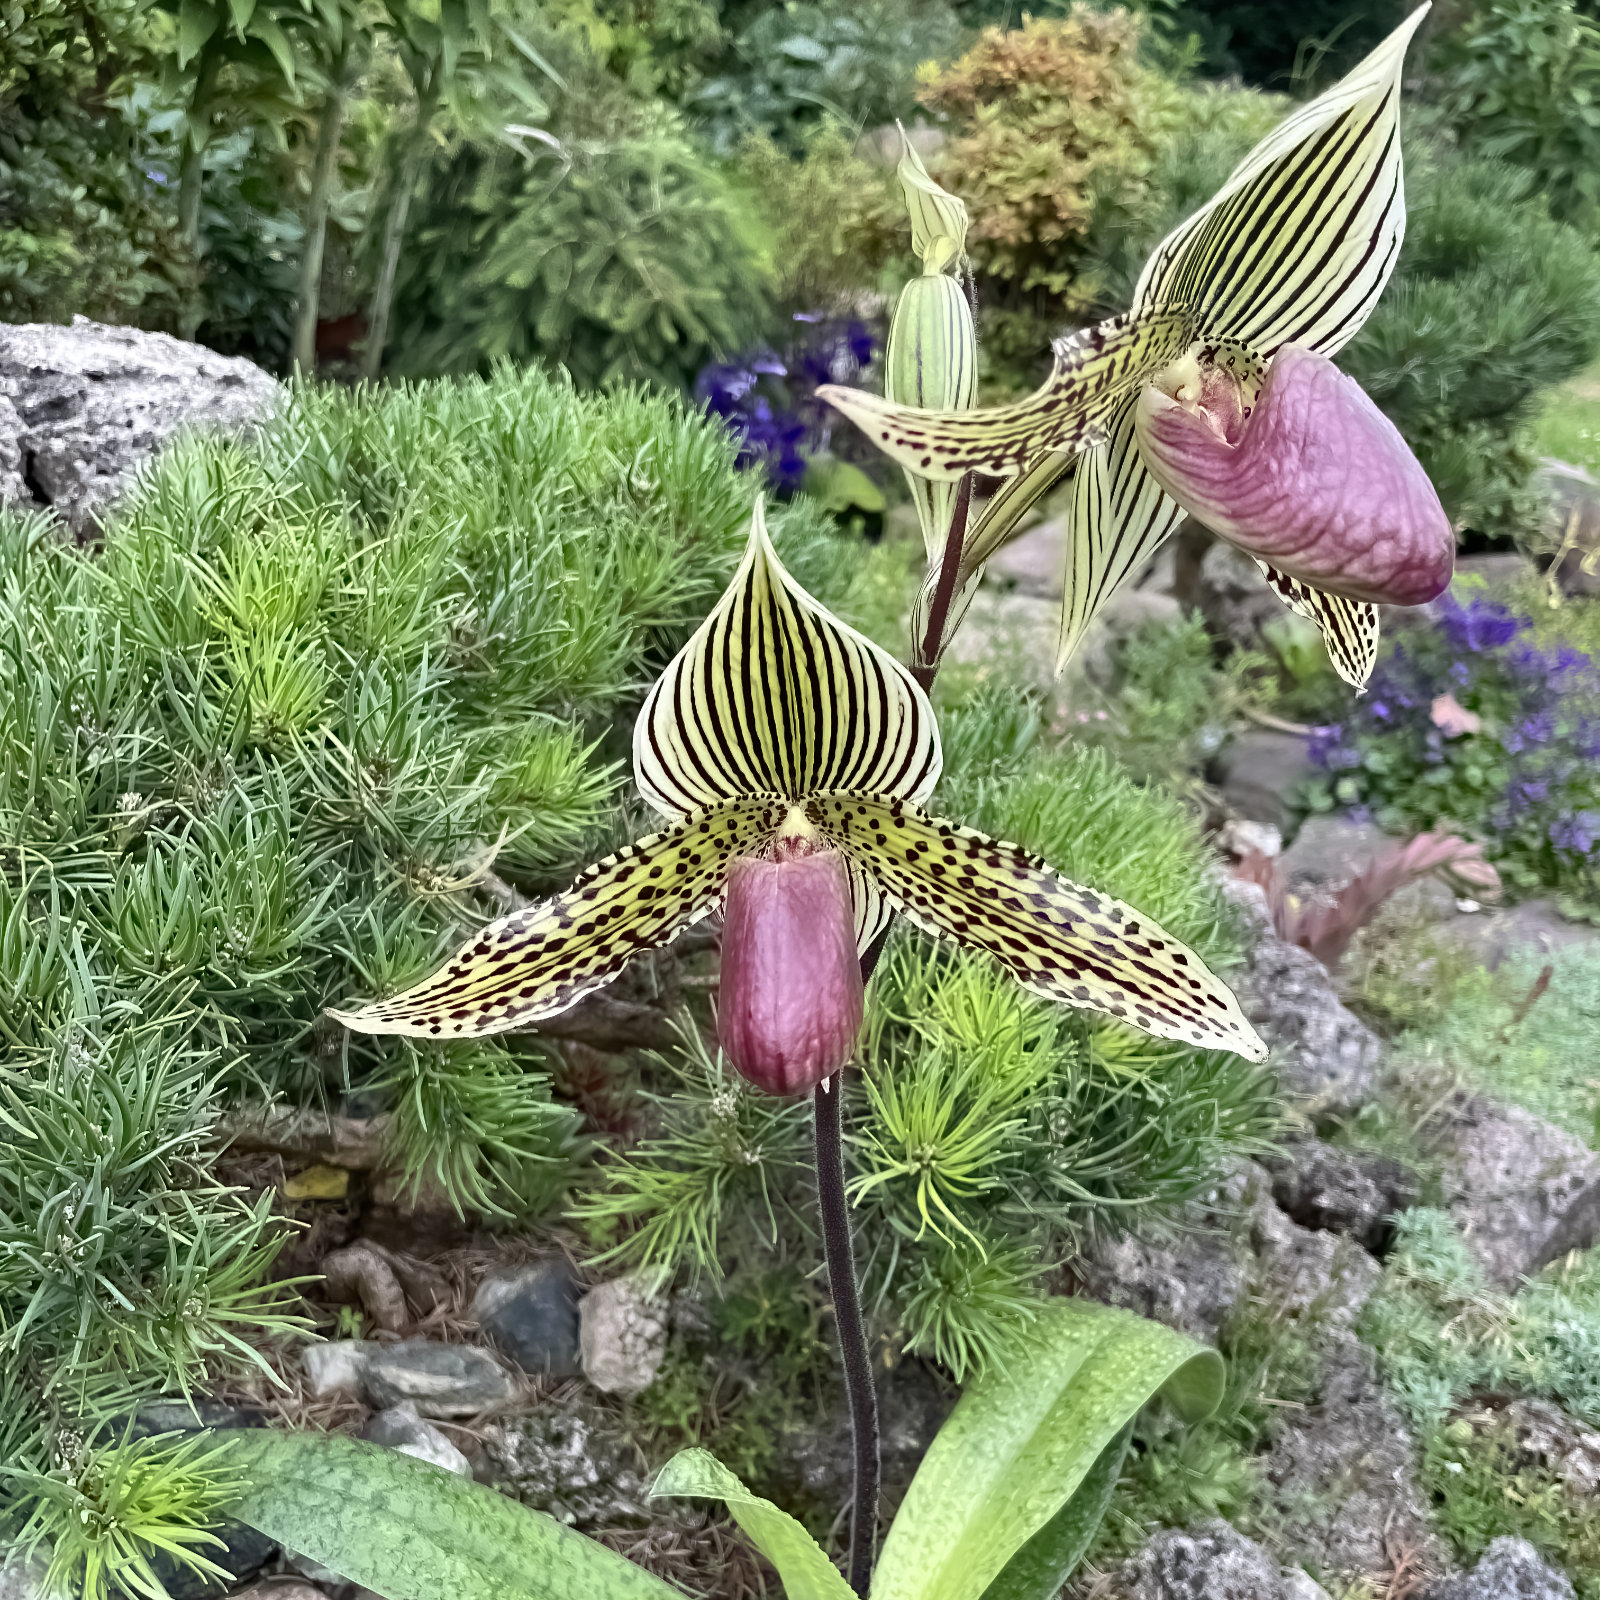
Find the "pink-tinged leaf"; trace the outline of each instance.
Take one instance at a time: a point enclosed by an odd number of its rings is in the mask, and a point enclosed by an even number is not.
[[[1454,558],[1454,533],[1428,477],[1393,424],[1358,386],[1323,355],[1289,344],[1274,357],[1253,411],[1245,420],[1227,398],[1179,389],[1176,397],[1152,383],[1141,393],[1136,424],[1141,456],[1166,493],[1219,534],[1286,575],[1328,593],[1376,604],[1417,605],[1436,597],[1450,581]]]
[[[1356,933],[1370,922],[1387,900],[1400,890],[1436,870],[1481,883],[1487,893],[1498,892],[1499,876],[1483,858],[1480,845],[1452,835],[1423,833],[1387,849],[1326,902],[1308,903],[1289,892],[1281,860],[1252,849],[1233,869],[1233,876],[1262,886],[1278,937],[1304,948],[1331,970],[1340,963]]]
[[[774,859],[741,858],[731,864],[725,905],[717,1021],[718,1040],[731,1063],[744,1077],[770,1094],[802,1094],[839,1070],[853,1054],[863,1021],[863,988],[846,863],[837,850],[788,851],[781,841]]]

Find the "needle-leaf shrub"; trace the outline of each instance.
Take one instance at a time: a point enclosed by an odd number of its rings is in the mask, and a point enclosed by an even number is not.
[[[128,1416],[144,1398],[207,1388],[256,1362],[256,1342],[293,1322],[271,1270],[284,1234],[269,1193],[252,1199],[217,1176],[217,1120],[237,1100],[337,1106],[347,1094],[392,1112],[389,1160],[414,1185],[491,1215],[547,1205],[568,1180],[577,1119],[551,1100],[537,1041],[450,1046],[342,1039],[320,1016],[327,1002],[385,991],[417,977],[513,891],[539,894],[617,827],[618,763],[641,691],[732,575],[754,491],[722,430],[676,401],[627,390],[592,398],[532,371],[373,393],[293,390],[258,446],[191,440],[155,463],[96,547],[79,548],[42,517],[0,514],[0,1366],[0,1544],[25,1534],[58,1555],[59,1574],[98,1600],[111,1576],[138,1593],[138,1561],[164,1541],[204,1561],[193,1534],[219,1466],[205,1452],[124,1446]],[[832,533],[802,504],[776,518],[780,545],[808,583],[826,589]]]

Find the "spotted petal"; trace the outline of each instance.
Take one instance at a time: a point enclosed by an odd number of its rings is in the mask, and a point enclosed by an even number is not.
[[[1056,343],[1053,372],[1039,391],[1014,405],[984,410],[923,411],[895,404],[864,391],[826,384],[816,393],[849,417],[874,443],[906,470],[934,480],[955,481],[968,471],[1008,478],[1023,472],[1041,451],[1074,451],[1095,440],[1107,418],[1142,381],[1182,354],[1192,341],[1192,318],[1180,308],[1115,318]]]
[[[635,776],[645,801],[668,818],[743,795],[772,793],[796,799],[820,790],[859,788],[918,801],[930,795],[942,768],[939,735],[930,702],[910,673],[883,650],[827,612],[788,576],[769,541],[759,500],[743,562],[726,594],[659,679],[642,708],[634,733]]]
[[[1067,522],[1067,560],[1057,666],[1063,666],[1076,650],[1098,611],[1130,576],[1134,575],[1183,519],[1184,511],[1156,483],[1138,451],[1134,425],[1138,396],[1129,397],[1112,424],[1108,442],[1083,454],[1074,480]]]
[[[539,905],[493,921],[459,949],[444,967],[409,990],[356,1011],[331,1013],[354,1031],[431,1038],[484,1037],[553,1017],[616,977],[635,954],[667,943],[719,905],[731,858],[761,851],[774,836],[789,807],[775,796],[746,799],[689,813],[677,826],[645,839],[586,869],[566,892]]]
[[[906,802],[871,795],[839,794],[814,797],[806,813],[826,837],[874,877],[896,909],[921,930],[991,954],[1026,988],[1056,1002],[1103,1013],[1160,1037],[1204,1048],[1229,1049],[1259,1062],[1267,1052],[1232,995],[1195,953],[1140,913],[1116,900],[1060,879],[1041,859],[1014,845],[927,815]]]
[[[1257,559],[1257,563],[1275,592],[1293,612],[1320,628],[1332,665],[1339,676],[1359,691],[1366,687],[1376,661],[1379,637],[1379,612],[1375,605],[1322,591]]]
[[[1370,315],[1398,257],[1406,222],[1398,119],[1401,72],[1407,45],[1429,7],[1424,4],[1342,81],[1292,114],[1244,159],[1215,197],[1162,242],[1141,274],[1132,305],[1135,316],[1180,303],[1192,308],[1200,336],[1238,339],[1268,359],[1290,340],[1330,356],[1350,340]]]

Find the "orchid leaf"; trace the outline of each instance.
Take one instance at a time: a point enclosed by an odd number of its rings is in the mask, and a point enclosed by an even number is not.
[[[502,1494],[404,1454],[345,1437],[260,1429],[231,1432],[235,1462],[249,1472],[254,1484],[230,1513],[292,1549],[389,1600],[682,1600],[678,1592],[621,1556]]]
[[[1291,611],[1316,625],[1320,629],[1332,665],[1339,677],[1359,691],[1365,688],[1376,662],[1380,628],[1378,608],[1370,603],[1327,593],[1256,560],[1271,586]]]
[[[965,1392],[920,1465],[882,1549],[871,1592],[872,1600],[1036,1600],[1041,1592],[1024,1586],[1039,1570],[1029,1558],[1010,1573],[1016,1584],[992,1588],[1025,1549],[1044,1566],[1047,1554],[1071,1557],[1070,1518],[1057,1553],[1030,1544],[1068,1508],[1109,1448],[1147,1401],[1162,1391],[1191,1422],[1209,1414],[1220,1398],[1224,1371],[1217,1353],[1162,1325],[1093,1302],[1059,1298],[1047,1304],[1026,1342]],[[1104,1489],[1103,1479],[1090,1483],[1091,1498]]]
[[[1135,435],[1136,395],[1128,399],[1113,423],[1108,443],[1084,453],[1074,480],[1067,522],[1066,569],[1057,663],[1059,670],[1077,649],[1097,613],[1125,581],[1135,574],[1175,529],[1186,513],[1157,484],[1138,452]]]
[[[1267,1052],[1230,990],[1208,970],[1201,958],[1137,910],[1060,878],[1038,856],[970,829],[930,817],[904,802],[877,796],[846,794],[812,797],[806,815],[828,840],[876,880],[895,908],[922,930],[989,953],[1024,987],[1060,1004],[1095,1010],[1155,1035],[1202,1048],[1228,1049],[1259,1062]]]
[[[1192,340],[1193,318],[1185,309],[1166,309],[1112,319],[1057,343],[1053,371],[1041,389],[1014,405],[977,411],[919,411],[843,386],[824,385],[816,393],[856,423],[876,445],[904,468],[929,479],[955,481],[969,470],[1006,478],[1024,471],[1039,451],[1074,451],[1093,441],[1108,415],[1148,377],[1184,353]]]
[[[1120,1477],[1132,1431],[1130,1423],[1101,1452],[1066,1505],[1012,1556],[997,1578],[986,1589],[981,1600],[1053,1600],[1077,1568],[1098,1531]]]
[[[732,856],[757,851],[776,831],[788,807],[774,797],[756,798],[693,811],[678,825],[629,846],[584,871],[563,895],[491,922],[460,948],[447,964],[411,989],[356,1011],[331,1013],[347,1026],[361,1032],[435,1038],[484,1037],[555,1015],[613,979],[637,952],[667,943],[717,905]]]
[[[1132,303],[1136,319],[1180,302],[1196,314],[1198,334],[1242,342],[1267,359],[1291,340],[1329,356],[1344,346],[1370,315],[1398,259],[1406,221],[1398,118],[1401,75],[1407,44],[1429,8],[1424,4],[1343,80],[1289,116],[1241,162],[1216,196],[1163,240],[1142,272]]]
[[[823,609],[788,576],[770,543],[758,501],[745,558],[726,594],[653,687],[634,728],[635,772],[646,802],[670,819],[742,795],[781,795],[793,799],[822,790],[862,790],[920,800],[932,792],[943,763],[932,705],[911,674],[885,651]]]
[[[700,1448],[682,1451],[661,1470],[650,1492],[651,1498],[674,1496],[723,1499],[732,1517],[781,1577],[787,1600],[855,1600],[851,1588],[803,1525],[769,1501],[754,1495],[710,1453]]]

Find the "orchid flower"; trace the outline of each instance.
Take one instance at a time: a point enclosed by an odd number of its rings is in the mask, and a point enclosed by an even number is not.
[[[1379,603],[1421,604],[1448,585],[1455,550],[1451,526],[1426,475],[1390,422],[1331,360],[1369,317],[1396,263],[1405,223],[1399,120],[1400,73],[1407,43],[1428,8],[1425,4],[1339,84],[1295,112],[1244,158],[1214,198],[1170,234],[1145,264],[1129,313],[1055,342],[1052,375],[1035,394],[1009,407],[979,410],[917,410],[837,385],[818,390],[902,466],[929,479],[955,481],[970,471],[1006,479],[974,524],[960,558],[961,582],[1016,533],[1021,516],[1075,467],[1058,661],[1064,664],[1111,593],[1139,569],[1188,512],[1253,556],[1288,607],[1320,626],[1336,671],[1359,689],[1370,675],[1376,652]]]
[[[923,811],[942,769],[940,740],[930,700],[907,668],[818,605],[788,576],[769,541],[758,501],[745,554],[728,591],[650,691],[634,729],[634,771],[642,798],[668,821],[665,829],[584,870],[566,892],[488,924],[431,977],[393,997],[336,1017],[357,1031],[446,1039],[496,1034],[554,1016],[616,977],[635,954],[662,945],[719,908],[725,917],[717,1032],[727,1057],[749,1080],[774,1093],[798,1093],[830,1078],[852,1055],[863,1012],[860,958],[897,912],[923,931],[990,954],[1028,989],[1066,1005],[1099,1011],[1157,1036],[1262,1059],[1266,1051],[1229,991],[1190,950],[1131,907],[1063,880],[1031,853]]]

